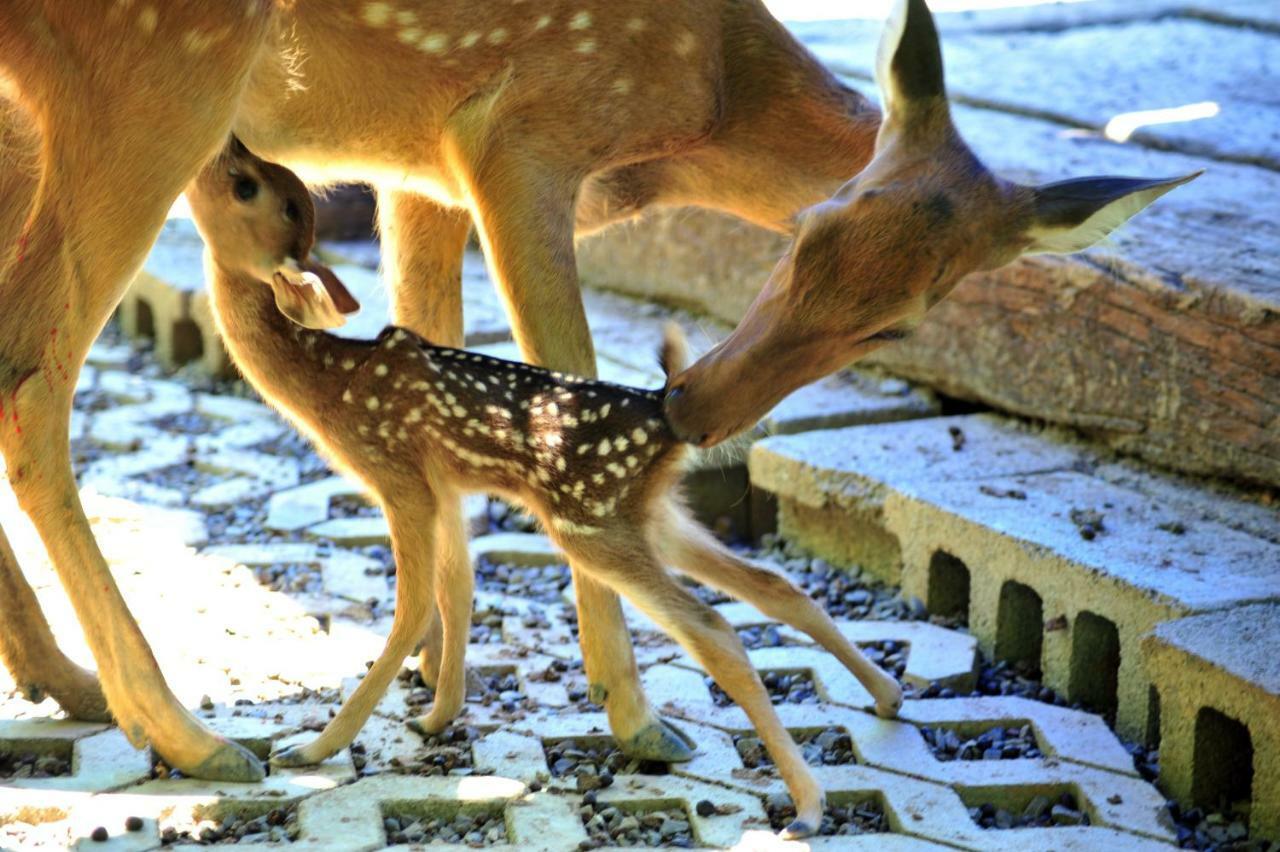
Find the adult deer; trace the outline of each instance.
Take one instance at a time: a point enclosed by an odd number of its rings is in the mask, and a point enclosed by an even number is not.
[[[169,764],[192,776],[241,780],[262,777],[256,758],[201,726],[168,690],[93,538],[70,471],[68,424],[76,371],[155,237],[174,198],[234,129],[253,151],[316,178],[362,179],[378,185],[383,238],[396,322],[440,344],[461,345],[460,255],[474,220],[523,353],[532,363],[594,376],[594,355],[575,276],[573,238],[658,204],[695,204],[730,211],[756,223],[791,231],[796,212],[830,196],[877,154],[868,176],[898,175],[864,204],[862,185],[802,218],[799,244],[780,266],[789,293],[804,293],[815,306],[769,296],[733,345],[764,339],[773,347],[830,331],[835,342],[813,363],[757,362],[751,383],[786,389],[856,357],[865,344],[850,331],[878,333],[916,310],[938,267],[954,271],[1008,260],[1037,233],[1117,222],[1174,183],[1088,184],[1071,205],[1011,195],[964,152],[945,119],[936,36],[922,0],[901,0],[885,46],[886,122],[864,97],[840,84],[754,0],[677,0],[648,4],[544,0],[536,5],[428,0],[193,0],[178,5],[142,0],[4,0],[0,5],[0,61],[21,128],[32,128],[34,169],[0,181],[0,399],[4,404],[0,444],[18,501],[35,523],[93,650],[105,699],[132,743],[150,742]],[[604,703],[614,733],[628,753],[664,761],[688,758],[689,747],[651,708],[642,692],[617,596],[575,568],[583,653],[593,698]],[[19,683],[33,692],[47,691],[73,712],[92,714],[102,701],[90,677],[61,656],[1,536],[0,619],[7,633],[0,650]],[[743,363],[722,346],[706,365],[692,367],[667,410],[678,433],[710,442],[742,424],[769,394],[751,393],[748,406],[734,406],[715,391]],[[936,203],[916,211],[915,177],[945,178],[949,215]],[[430,682],[439,670],[439,630],[428,630],[421,667]],[[1009,240],[998,247],[990,235],[966,243],[984,224]],[[826,330],[811,315],[850,316]],[[723,418],[700,408],[726,405]]]

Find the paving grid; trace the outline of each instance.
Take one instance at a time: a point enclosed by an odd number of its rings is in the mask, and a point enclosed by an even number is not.
[[[72,839],[91,849],[94,828],[105,828],[115,849],[247,834],[300,848],[379,848],[387,843],[389,817],[398,828],[453,824],[461,813],[503,818],[496,848],[573,849],[593,836],[629,842],[651,835],[715,846],[776,846],[769,818],[788,802],[769,765],[747,768],[733,740],[752,733],[740,709],[717,706],[702,671],[628,607],[647,690],[655,705],[694,735],[700,750],[686,765],[589,767],[556,777],[546,751],[569,742],[609,750],[606,719],[586,698],[569,587],[539,585],[543,572],[557,571],[562,558],[542,535],[498,530],[486,504],[472,502],[473,558],[506,571],[501,591],[479,591],[469,659],[469,700],[449,742],[426,746],[402,724],[430,696],[407,677],[397,681],[351,749],[317,768],[273,772],[258,785],[212,784],[167,773],[146,752],[133,752],[114,729],[49,720],[54,705],[0,699],[0,748],[72,755],[72,775],[48,779],[0,780],[0,845],[58,848]],[[159,581],[195,587],[165,602],[169,617],[218,607],[209,628],[227,635],[180,656],[159,655],[179,694],[217,729],[265,755],[274,742],[315,736],[378,648],[389,626],[393,582],[387,575],[385,527],[334,540],[321,532],[336,506],[350,511],[355,489],[326,475],[281,436],[281,424],[265,407],[181,376],[125,375],[138,357],[119,344],[98,347],[83,380],[76,436],[87,479],[90,508],[105,550],[131,596]],[[1016,698],[909,700],[902,721],[886,722],[865,711],[870,698],[846,672],[791,629],[773,625],[747,605],[729,602],[716,606],[740,631],[770,630],[778,644],[753,647],[751,657],[761,672],[804,673],[816,692],[810,703],[780,703],[777,710],[798,737],[835,730],[852,763],[815,767],[836,813],[873,814],[888,834],[819,837],[811,848],[1031,848],[1037,832],[1048,832],[1056,848],[1159,848],[1174,835],[1159,818],[1163,798],[1134,773],[1131,760],[1099,717]],[[855,643],[895,649],[904,681],[916,688],[940,681],[968,692],[976,674],[975,639],[924,621],[850,621],[840,627]],[[995,761],[940,761],[929,750],[922,727],[981,732],[993,726],[1029,726],[1044,757]],[[1073,793],[1092,825],[984,831],[970,817],[970,808],[987,803],[1020,810],[1043,791]],[[59,591],[8,502],[4,522],[43,599],[54,600]],[[176,457],[214,477],[180,501],[146,474],[174,466]],[[308,569],[320,580],[295,587],[254,571],[273,566]],[[184,643],[150,618],[144,604],[139,618],[157,645]],[[207,581],[227,595],[218,605],[200,599]],[[139,564],[137,541],[144,534],[152,552]],[[247,653],[247,642],[271,642],[271,652]],[[164,518],[165,537],[149,528],[155,517]],[[56,606],[47,603],[54,624],[66,625]],[[358,520],[378,522],[377,514],[360,510]]]

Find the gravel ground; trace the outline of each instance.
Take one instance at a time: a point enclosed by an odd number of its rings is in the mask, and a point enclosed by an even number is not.
[[[807,763],[816,766],[849,765],[857,763],[850,737],[846,731],[838,728],[800,733],[793,732],[793,736],[800,747]],[[774,764],[760,739],[752,735],[740,735],[734,737],[735,746],[745,766],[749,769],[773,768]]]
[[[323,584],[322,571],[317,565],[298,563],[282,563],[268,566],[253,566],[252,569],[259,583],[273,591],[303,594],[316,594],[321,591]]]
[[[890,828],[881,804],[873,799],[835,804],[827,803],[817,836],[844,836],[874,833],[888,833]],[[779,831],[795,819],[795,809],[788,796],[770,796],[765,805],[772,828]]]
[[[936,758],[941,761],[955,761],[998,760],[1039,758],[1043,757],[1030,724],[1020,727],[994,727],[975,736],[963,737],[954,730],[946,727],[921,727],[921,732]]]
[[[562,591],[571,583],[571,573],[568,565],[551,565],[539,567],[521,567],[492,562],[482,558],[476,562],[476,588],[483,590],[530,598],[541,603],[555,603],[561,601]]]
[[[1090,825],[1091,820],[1072,793],[1066,792],[1055,798],[1043,795],[1037,796],[1027,803],[1021,811],[999,808],[988,802],[969,808],[970,817],[983,829],[1004,829],[1030,827]]]
[[[683,809],[675,808],[645,810],[641,811],[621,808],[597,801],[593,790],[585,794],[579,812],[589,837],[580,847],[586,849],[607,845],[629,847],[667,847],[692,848],[695,844],[687,813]]]
[[[484,811],[475,813],[459,813],[449,818],[436,818],[409,816],[387,816],[384,820],[388,846],[407,843],[416,845],[459,844],[477,848],[508,843],[503,812]]]
[[[820,701],[812,677],[806,672],[766,671],[761,672],[761,677],[773,704],[791,703],[796,704],[816,704]],[[709,675],[703,679],[708,687],[717,706],[728,707],[734,702]]]
[[[35,752],[0,752],[0,779],[46,778],[71,775],[71,764],[69,759],[59,756]]]
[[[160,839],[164,846],[176,844],[220,845],[291,842],[297,838],[298,831],[296,807],[282,807],[254,817],[244,816],[232,816],[218,821],[205,820],[193,825],[166,825],[161,828]]]
[[[557,778],[574,779],[580,790],[595,789],[610,786],[614,776],[622,774],[667,775],[670,771],[670,765],[664,762],[636,760],[628,757],[618,749],[614,740],[606,735],[596,738],[571,739],[545,743],[544,750],[551,775]]]

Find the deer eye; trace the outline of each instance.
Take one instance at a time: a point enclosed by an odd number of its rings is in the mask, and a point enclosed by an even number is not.
[[[285,218],[292,223],[296,223],[299,218],[299,208],[295,201],[291,200],[287,200],[284,210]]]
[[[258,189],[258,185],[256,181],[248,177],[241,177],[236,180],[234,187],[234,193],[239,200],[247,202],[251,200],[257,195]]]

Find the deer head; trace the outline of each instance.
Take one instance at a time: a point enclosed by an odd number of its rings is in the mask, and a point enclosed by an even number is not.
[[[337,328],[345,323],[345,315],[360,310],[356,300],[332,271],[308,258],[314,241],[315,206],[305,185],[292,171],[254,156],[234,136],[223,150],[185,190],[189,203],[197,215],[196,222],[215,262],[226,270],[271,286],[278,309],[297,324],[314,329]]]
[[[898,0],[884,31],[877,56],[877,78],[884,110],[872,161],[831,198],[797,215],[792,243],[735,331],[671,383],[665,412],[682,439],[708,447],[752,425],[791,391],[853,362],[877,348],[910,335],[927,311],[971,271],[995,269],[1025,254],[1075,252],[1093,244],[1162,195],[1200,173],[1169,179],[1091,177],[1037,186],[1021,185],[995,177],[971,152],[952,123],[946,97],[940,46],[934,22],[924,0]]]

